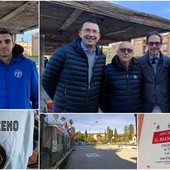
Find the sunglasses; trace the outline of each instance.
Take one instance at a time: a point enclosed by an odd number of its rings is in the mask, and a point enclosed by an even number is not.
[[[119,50],[123,53],[125,53],[127,50],[128,53],[132,53],[133,51],[133,49],[126,48],[128,49],[124,48],[120,48]]]
[[[161,42],[148,42],[149,47],[150,46],[154,46],[155,43],[155,46],[160,46],[161,44]]]

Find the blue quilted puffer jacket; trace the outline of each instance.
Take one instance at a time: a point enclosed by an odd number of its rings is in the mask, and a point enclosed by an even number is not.
[[[138,112],[138,113],[142,112],[142,94],[141,96],[143,85],[143,77],[141,68],[139,67],[135,58],[132,58],[131,63],[128,68],[128,72],[126,69],[120,62],[120,61],[117,55],[112,59],[112,63],[107,65],[105,68],[103,81],[102,86],[102,90],[101,94],[100,106],[103,112],[122,113],[131,113]]]
[[[88,60],[86,55],[80,45],[81,39],[76,37],[71,43],[58,48],[52,56],[47,65],[43,74],[42,79],[42,84],[45,90],[50,97],[54,102],[54,112],[73,112],[71,113],[80,112],[98,112],[99,98],[100,89],[101,85],[101,80],[104,68],[105,62],[105,56],[101,51],[99,47],[97,47],[96,52],[96,59],[95,64],[93,68],[93,73],[90,85],[88,82]]]

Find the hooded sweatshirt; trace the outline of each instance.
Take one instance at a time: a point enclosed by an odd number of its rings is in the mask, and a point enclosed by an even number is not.
[[[16,44],[12,51],[13,57],[13,58],[8,65],[4,64],[1,60],[0,63],[0,82],[1,80],[0,87],[0,109],[38,109],[38,73],[37,71],[35,62],[27,58],[22,54],[24,50],[22,46]]]

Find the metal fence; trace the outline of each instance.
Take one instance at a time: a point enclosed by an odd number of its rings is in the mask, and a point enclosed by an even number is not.
[[[41,139],[40,144],[41,142],[40,155],[40,168],[43,169],[53,166],[63,158],[66,154],[75,144],[75,142],[71,139],[68,137],[64,136],[63,132],[62,131],[59,127],[55,125],[51,125],[43,124],[43,127],[41,127]]]

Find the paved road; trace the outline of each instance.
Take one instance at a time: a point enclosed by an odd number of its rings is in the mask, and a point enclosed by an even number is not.
[[[135,169],[137,168],[136,159],[137,152],[136,149],[123,148],[119,149],[114,147],[104,146],[80,145],[82,146],[77,146],[73,152],[68,160],[66,166],[63,168],[68,169]]]

